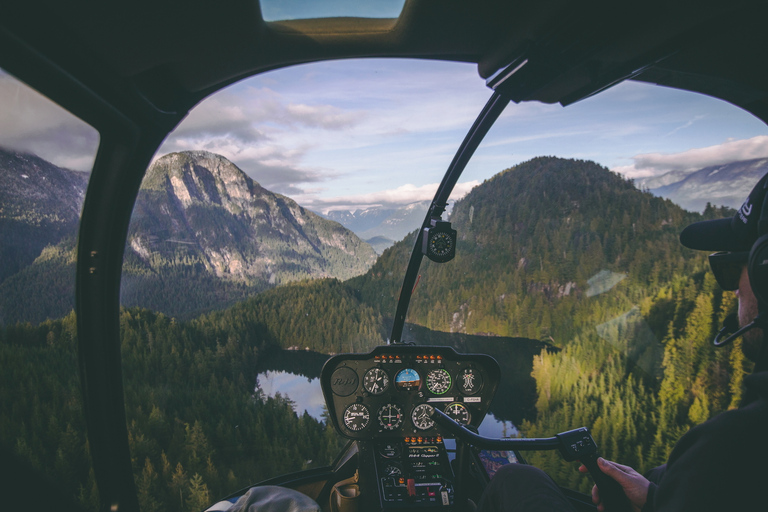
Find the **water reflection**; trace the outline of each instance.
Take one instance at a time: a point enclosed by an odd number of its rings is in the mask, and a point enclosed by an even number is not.
[[[279,392],[281,396],[289,398],[295,404],[294,409],[300,416],[306,411],[316,419],[321,420],[324,406],[324,401],[320,384],[319,378],[310,378],[283,371],[267,371],[258,375],[256,385],[266,396],[273,397]]]
[[[279,392],[282,397],[290,399],[294,404],[294,410],[301,415],[306,411],[317,420],[321,420],[324,408],[324,401],[320,384],[319,378],[311,378],[284,371],[278,371],[268,370],[258,375],[256,386],[266,396],[273,397]],[[484,436],[493,438],[506,437],[515,437],[519,431],[511,421],[498,420],[493,414],[488,413],[479,428],[479,433]]]
[[[517,437],[519,431],[511,421],[498,420],[492,413],[488,413],[481,424],[478,429],[478,433],[483,436],[492,438]]]

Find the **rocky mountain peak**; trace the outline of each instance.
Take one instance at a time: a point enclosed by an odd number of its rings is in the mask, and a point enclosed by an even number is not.
[[[191,266],[221,278],[266,286],[309,277],[330,277],[347,278],[365,271],[373,262],[375,255],[371,247],[339,224],[321,218],[288,198],[264,189],[226,158],[206,151],[191,151],[164,155],[151,166],[143,183],[134,212],[134,220],[129,237],[129,246],[144,264],[157,271],[156,266]]]
[[[169,190],[185,208],[196,203],[213,204],[222,206],[235,215],[248,206],[257,195],[265,193],[263,189],[234,164],[222,156],[206,151],[189,151],[178,153],[171,153],[160,158],[149,168],[142,187],[147,190]]]

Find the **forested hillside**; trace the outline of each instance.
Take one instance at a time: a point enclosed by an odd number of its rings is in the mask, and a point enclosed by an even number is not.
[[[560,349],[534,356],[536,407],[519,426],[526,436],[539,437],[589,425],[605,456],[644,470],[663,461],[676,440],[686,429],[721,411],[739,404],[743,374],[750,369],[737,344],[717,351],[709,343],[722,318],[735,307],[734,295],[720,291],[707,269],[705,255],[683,249],[677,240],[680,229],[694,220],[732,215],[732,211],[708,207],[702,217],[635,188],[632,183],[593,163],[552,158],[537,158],[496,175],[456,203],[451,220],[460,235],[456,260],[441,266],[425,261],[408,318],[411,323],[437,330],[472,334],[472,350],[482,350],[482,339],[497,335],[545,340]],[[287,401],[254,394],[255,372],[261,359],[275,347],[310,349],[320,352],[365,351],[389,337],[384,327],[393,313],[414,235],[386,250],[367,274],[342,282],[335,279],[309,280],[274,288],[222,311],[213,312],[188,320],[176,320],[147,310],[129,309],[122,312],[122,339],[128,416],[137,485],[146,510],[180,511],[264,477],[327,462],[338,446],[336,436],[322,423],[293,412]],[[70,316],[36,326],[16,325],[0,331],[1,394],[0,436],[14,441],[19,452],[79,488],[82,502],[94,504],[93,483],[88,468],[76,369],[74,319]],[[528,458],[551,473],[561,484],[588,490],[590,483],[555,454],[535,453]],[[76,474],[67,473],[67,461],[75,461]]]
[[[584,425],[592,427],[605,455],[643,469],[662,462],[681,433],[710,416],[738,403],[746,364],[740,351],[732,347],[715,352],[710,342],[726,313],[734,309],[734,294],[720,292],[707,270],[705,255],[682,248],[677,239],[681,228],[705,217],[731,216],[732,210],[708,207],[703,216],[685,211],[670,202],[637,190],[632,183],[591,162],[539,157],[493,176],[455,204],[451,220],[459,235],[456,259],[444,265],[424,262],[407,320],[439,330],[545,339],[564,349],[556,353],[543,353],[535,360],[534,371],[538,395],[537,414],[521,426],[525,436],[545,436]],[[385,252],[367,274],[349,281],[364,302],[388,312],[393,310],[414,235]],[[589,485],[555,455],[538,454],[530,456],[566,483],[587,489]]]
[[[265,339],[241,334],[240,328],[251,329],[242,323],[224,325],[202,318],[190,323],[179,323],[163,315],[135,308],[121,313],[122,351],[129,439],[142,512],[202,510],[217,499],[247,485],[293,471],[329,464],[340,450],[340,440],[331,428],[307,415],[297,415],[290,401],[281,397],[267,398],[254,388],[259,362],[275,346]],[[21,456],[71,490],[89,510],[98,510],[98,496],[89,460],[76,359],[77,341],[74,314],[63,319],[45,322],[36,327],[21,325],[0,330],[0,440],[10,442]]]

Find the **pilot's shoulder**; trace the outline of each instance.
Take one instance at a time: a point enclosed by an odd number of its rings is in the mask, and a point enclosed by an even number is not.
[[[756,393],[757,399],[742,407],[724,412],[693,428],[678,443],[682,449],[692,445],[704,443],[711,445],[710,449],[713,453],[722,452],[729,452],[735,449],[753,446],[748,452],[765,454],[768,450],[768,436],[764,436],[768,428],[768,372],[762,372],[748,376],[745,380],[745,384],[748,390]]]

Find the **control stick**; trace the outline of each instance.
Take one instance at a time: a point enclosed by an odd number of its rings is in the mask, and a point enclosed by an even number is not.
[[[598,453],[597,446],[588,429],[584,427],[558,434],[551,438],[517,438],[495,439],[483,437],[469,430],[452,419],[434,407],[431,417],[439,425],[463,442],[481,449],[498,450],[523,450],[540,451],[557,449],[566,461],[574,461],[579,460],[589,471],[598,488],[607,512],[629,512],[631,508],[629,501],[619,483],[601,471],[597,465]]]

